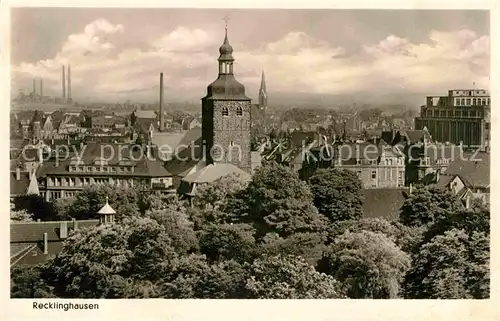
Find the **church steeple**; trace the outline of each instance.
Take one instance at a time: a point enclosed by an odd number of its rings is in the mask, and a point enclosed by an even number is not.
[[[233,65],[234,59],[232,55],[233,51],[232,47],[229,43],[227,31],[227,21],[226,19],[225,33],[225,37],[223,43],[219,49],[219,51],[220,55],[218,59],[219,63],[219,75],[227,74],[232,75],[233,73]]]
[[[265,110],[267,107],[267,93],[265,80],[265,76],[264,71],[262,71],[261,78],[261,83],[259,91],[259,107],[261,110]]]
[[[232,54],[233,52],[233,48],[230,44],[228,38],[227,18],[225,18],[226,22],[225,31],[225,35],[223,43],[218,50],[220,54],[218,59],[219,70],[217,79],[207,87],[207,96],[204,98],[221,99],[227,99],[246,100],[250,99],[245,94],[245,87],[234,78],[233,69],[233,64],[235,60]]]

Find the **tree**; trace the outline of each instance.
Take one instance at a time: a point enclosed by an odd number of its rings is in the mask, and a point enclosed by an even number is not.
[[[107,196],[109,200],[109,203],[117,213],[116,217],[119,220],[127,216],[139,216],[140,214],[139,202],[140,188],[126,188],[109,185],[91,185],[75,195],[74,201],[69,207],[69,216],[78,220],[93,218],[95,218],[97,212],[104,206]]]
[[[199,238],[201,253],[207,256],[210,261],[227,260],[234,260],[239,263],[250,262],[256,254],[256,243],[253,234],[255,232],[251,225],[243,224],[232,225],[228,224],[218,225],[210,224],[201,231]]]
[[[322,258],[322,255],[326,248],[325,242],[327,237],[321,233],[296,233],[284,238],[283,238],[276,234],[272,233],[268,233],[263,239],[261,245],[261,250],[262,254],[271,256],[276,255],[289,255],[298,256],[302,258],[312,266],[316,265],[318,261]]]
[[[181,257],[173,261],[173,267],[165,282],[162,286],[162,297],[167,298],[216,298],[227,299],[244,298],[246,294],[244,288],[246,277],[246,271],[243,266],[233,261],[227,261],[217,262],[211,265],[206,260],[206,256],[193,254]]]
[[[410,267],[410,257],[402,251],[388,238],[382,234],[363,230],[357,233],[347,232],[341,236],[331,245],[318,265],[318,270],[331,275],[342,283],[345,288],[346,294],[351,298],[397,298],[400,290],[400,285],[406,272]]]
[[[486,235],[490,235],[490,209],[482,203],[476,203],[472,208],[468,209],[464,208],[454,211],[448,211],[435,218],[434,223],[430,225],[424,236],[423,242],[426,243],[430,241],[435,235],[442,235],[447,231],[454,229],[462,230],[470,236],[474,232],[484,233]]]
[[[11,271],[11,298],[54,298],[53,287],[48,285],[43,274],[45,269],[44,265],[29,266],[23,265],[21,266],[15,266]]]
[[[266,257],[256,259],[248,268],[248,276],[245,287],[248,294],[248,298],[259,299],[311,299],[344,298],[338,282],[331,276],[318,272],[302,258],[294,256],[264,256]]]
[[[82,229],[75,233],[65,240],[63,247],[51,263],[47,270],[51,278],[49,282],[55,289],[55,293],[58,297],[69,298],[109,298],[132,297],[131,290],[136,294],[140,293],[153,294],[159,292],[155,289],[144,291],[136,287],[142,284],[154,285],[161,281],[170,269],[172,260],[177,256],[172,246],[172,242],[166,233],[165,228],[153,220],[146,218],[128,218],[119,224],[105,225]]]
[[[319,212],[327,217],[332,221],[338,221],[354,219],[358,219],[362,216],[363,210],[363,191],[361,182],[355,173],[347,170],[341,170],[333,168],[327,169],[318,169],[309,180],[309,185],[314,197],[314,204],[318,209]]]
[[[33,215],[29,213],[25,210],[21,210],[15,211],[11,210],[10,213],[10,218],[11,222],[32,222],[33,220]]]
[[[404,225],[413,226],[419,226],[428,225],[434,222],[439,217],[449,217],[454,211],[458,211],[464,208],[456,197],[449,192],[443,189],[422,187],[416,189],[414,193],[407,199],[405,201],[401,209],[400,220]]]
[[[254,223],[259,235],[263,235],[269,232],[273,232],[285,237],[295,233],[304,232],[314,232],[323,231],[326,227],[326,222],[325,217],[319,214],[316,208],[313,204],[313,197],[307,184],[299,179],[297,173],[288,168],[274,163],[258,168],[244,193],[248,207],[249,219]]]
[[[171,241],[172,246],[178,254],[183,254],[196,252],[199,246],[195,231],[193,229],[194,224],[190,221],[188,216],[183,208],[179,209],[171,205],[163,209],[159,209],[147,212],[147,216],[153,219],[165,228],[165,231]]]
[[[419,299],[480,299],[489,298],[489,238],[482,232],[474,232],[469,236],[462,230],[453,229],[435,237],[430,242],[423,245],[414,259],[414,263],[405,280],[405,297]]]
[[[197,189],[196,194],[193,199],[193,205],[201,209],[206,209],[208,208],[218,210],[223,210],[229,198],[233,197],[247,187],[248,183],[247,181],[243,180],[241,176],[237,174],[229,174],[220,178],[213,182],[200,185]]]
[[[42,196],[34,194],[28,194],[15,197],[13,202],[14,204],[14,210],[18,211],[23,210],[32,215],[33,220],[50,221],[54,220],[58,220],[57,212],[55,208],[52,203],[46,201]]]
[[[52,203],[57,213],[59,218],[62,220],[67,220],[71,217],[70,216],[69,214],[71,210],[71,206],[75,201],[75,197],[66,197],[64,198],[56,199],[52,200]]]

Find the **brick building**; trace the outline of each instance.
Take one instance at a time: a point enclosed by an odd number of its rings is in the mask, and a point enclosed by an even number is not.
[[[251,138],[250,130],[251,126],[251,99],[245,95],[245,87],[235,79],[233,72],[233,67],[234,59],[232,55],[233,49],[229,43],[226,29],[224,41],[222,45],[219,49],[220,55],[218,59],[219,69],[218,78],[207,87],[207,94],[202,100],[202,139],[206,145],[206,151],[205,156],[207,164],[212,164],[217,162],[230,163],[250,173],[251,171],[251,148],[250,144]]]
[[[489,145],[490,137],[490,95],[486,90],[480,89],[454,89],[448,91],[448,96],[427,96],[426,105],[421,107],[420,116],[415,118],[415,125],[416,129],[420,129],[427,128],[435,141],[442,142],[448,142],[458,145],[462,143],[465,147],[485,149]]]

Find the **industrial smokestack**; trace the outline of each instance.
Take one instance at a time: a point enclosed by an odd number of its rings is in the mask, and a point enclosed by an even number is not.
[[[62,69],[62,97],[64,102],[66,99],[66,92],[65,81],[66,83],[65,76],[65,67],[63,64]]]
[[[40,78],[40,96],[43,97],[43,78]]]
[[[164,131],[164,122],[163,103],[163,73],[160,73],[160,100],[159,104],[160,120],[160,131]]]
[[[36,88],[35,79],[33,79],[33,93],[36,93]]]
[[[68,72],[67,70],[68,76],[67,74],[68,80],[67,78],[68,84],[68,100],[71,100],[71,72],[70,65],[68,65]]]

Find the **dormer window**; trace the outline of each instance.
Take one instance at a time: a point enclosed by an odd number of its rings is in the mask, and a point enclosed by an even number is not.
[[[236,112],[237,116],[242,116],[243,114],[242,108],[241,107],[237,107],[237,111]]]
[[[223,107],[222,111],[222,115],[224,116],[228,116],[229,114],[228,109],[227,107]]]

